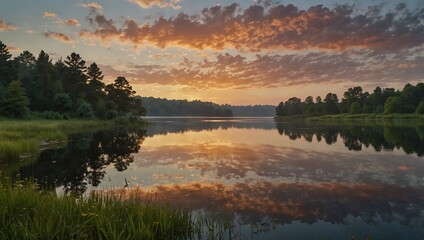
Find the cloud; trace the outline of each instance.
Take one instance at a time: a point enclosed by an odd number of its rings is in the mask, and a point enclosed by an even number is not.
[[[80,26],[80,24],[78,20],[74,19],[69,19],[65,20],[61,18],[55,13],[46,11],[47,12],[43,12],[43,17],[48,19],[54,22],[59,24],[63,24],[71,26]]]
[[[72,26],[80,26],[80,24],[78,20],[74,19],[69,19],[65,21],[66,24]]]
[[[88,8],[94,11],[98,11],[102,9],[103,8],[99,3],[95,2],[89,2],[85,3],[81,3],[81,6]]]
[[[137,5],[142,8],[151,8],[155,6],[162,8],[168,8],[168,7],[176,9],[180,9],[182,7],[178,5],[177,4],[182,0],[172,0],[168,1],[164,0],[128,0],[128,1]]]
[[[13,46],[7,46],[8,51],[13,52],[20,52],[23,50],[21,48]]]
[[[58,17],[58,15],[52,12],[50,12],[46,11],[48,12],[43,12],[43,17],[46,18],[53,19],[57,19]]]
[[[95,38],[104,41],[114,41],[139,47],[149,43],[161,48],[172,46],[187,47],[197,49],[211,48],[220,50],[229,47],[245,51],[256,51],[281,49],[298,50],[319,49],[323,50],[344,51],[352,49],[369,49],[389,51],[415,47],[421,47],[424,40],[424,9],[410,10],[404,5],[399,5],[394,9],[385,11],[382,6],[370,6],[368,10],[364,12],[356,9],[351,5],[337,5],[331,9],[320,5],[313,6],[306,10],[301,10],[292,4],[286,5],[275,5],[268,7],[253,5],[243,10],[237,3],[227,6],[216,6],[204,9],[199,13],[191,15],[181,13],[174,17],[167,18],[161,17],[151,24],[139,23],[132,19],[128,19],[119,26],[112,20],[108,20],[104,15],[98,14],[88,17],[93,29],[82,31],[81,36],[88,38]],[[144,6],[151,6],[155,3],[164,3],[164,1],[142,1],[130,0]],[[110,22],[108,28],[104,28],[100,19]]]
[[[414,56],[413,51],[407,51],[403,53],[389,56],[385,54],[371,55],[362,52],[340,53],[331,54],[320,52],[304,54],[270,55],[257,55],[252,58],[246,58],[241,55],[221,54],[216,55],[215,59],[205,59],[201,61],[192,61],[186,58],[181,61],[177,66],[167,66],[154,64],[138,65],[125,65],[118,71],[116,67],[108,66],[103,66],[105,74],[112,76],[125,75],[134,83],[145,84],[180,85],[195,89],[218,89],[233,88],[237,89],[260,88],[270,88],[286,86],[295,86],[309,84],[330,84],[346,82],[354,82],[358,84],[373,84],[378,85],[390,83],[404,83],[421,81],[424,74],[424,56]]]
[[[42,34],[46,37],[55,39],[64,43],[73,43],[73,39],[67,35],[66,35],[62,33],[47,31]]]
[[[17,27],[6,23],[6,22],[0,19],[0,31],[14,31],[18,28]]]

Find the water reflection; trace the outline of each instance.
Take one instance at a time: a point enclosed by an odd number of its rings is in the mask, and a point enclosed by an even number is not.
[[[153,197],[158,200],[182,206],[186,206],[196,209],[202,209],[209,212],[216,211],[234,218],[239,217],[239,221],[249,224],[263,222],[266,218],[271,218],[282,224],[287,224],[297,221],[311,224],[319,221],[323,221],[335,224],[348,224],[346,219],[350,216],[359,217],[368,224],[375,224],[379,221],[390,222],[397,218],[404,225],[416,224],[423,225],[424,194],[423,187],[407,188],[394,185],[368,184],[320,183],[316,184],[294,183],[276,183],[265,181],[261,181],[253,183],[239,183],[233,184],[211,183],[191,183],[162,185],[149,188],[124,189],[112,190],[108,193],[124,198],[135,197],[139,199],[149,199]]]
[[[312,142],[315,135],[318,142],[323,140],[328,144],[336,143],[339,137],[341,138],[344,144],[349,150],[360,151],[364,145],[366,147],[373,147],[375,151],[399,149],[400,148],[404,150],[407,154],[415,153],[419,156],[424,155],[424,126],[420,125],[416,126],[374,125],[370,126],[307,126],[276,122],[276,126],[280,135],[284,135],[293,140],[304,138],[307,142]]]
[[[394,223],[419,231],[424,231],[424,162],[421,156],[424,152],[424,126],[369,125],[365,126],[332,126],[280,123],[268,118],[245,118],[235,119],[169,118],[157,119],[151,118],[152,124],[145,129],[136,131],[120,130],[82,133],[69,136],[69,143],[65,148],[44,150],[36,163],[22,168],[18,172],[25,177],[35,177],[43,186],[52,189],[63,188],[66,193],[81,195],[91,187],[127,197],[135,195],[145,199],[152,196],[159,200],[210,212],[218,211],[245,224],[258,223],[267,219],[273,219],[286,226],[298,222],[303,223],[300,232],[312,225],[324,222],[330,224],[335,229],[340,225],[349,225],[351,217],[358,218],[367,226],[379,226],[383,223]],[[122,187],[125,179],[129,179],[132,190],[112,187]],[[403,239],[421,239],[412,233]]]
[[[66,147],[57,149],[49,149],[41,152],[39,159],[35,164],[29,165],[24,167],[19,170],[19,174],[24,177],[34,177],[42,187],[52,189],[58,186],[63,187],[64,192],[75,195],[82,195],[87,189],[87,185],[98,186],[104,179],[106,173],[105,168],[111,164],[119,171],[125,171],[134,160],[133,154],[138,152],[145,136],[143,131],[114,130],[116,131],[110,131],[88,132],[70,135]]]
[[[282,147],[270,145],[259,145],[233,144],[229,146],[199,143],[200,144],[183,145],[145,146],[141,156],[135,164],[146,169],[157,166],[177,166],[182,170],[197,169],[201,176],[211,175],[216,179],[243,179],[249,177],[289,181],[328,182],[381,183],[417,186],[423,185],[424,173],[424,161],[418,161],[413,157],[405,156],[399,162],[399,156],[386,153],[382,155],[372,154],[361,155],[335,152],[326,152],[314,150],[306,150],[290,147]]]

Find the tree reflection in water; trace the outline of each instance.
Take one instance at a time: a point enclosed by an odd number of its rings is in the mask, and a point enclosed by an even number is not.
[[[68,143],[66,147],[57,149],[49,149],[42,151],[37,162],[31,165],[26,166],[20,169],[18,173],[23,177],[31,177],[37,180],[41,187],[52,189],[58,186],[63,186],[64,192],[78,196],[85,192],[88,184],[93,186],[97,186],[101,183],[105,176],[105,168],[111,164],[119,171],[125,171],[134,160],[133,154],[138,152],[145,137],[145,131],[130,131],[122,130],[91,132],[73,134],[68,137]]]
[[[422,181],[424,177],[424,164],[419,157],[396,153],[378,153],[379,151],[401,149],[406,153],[422,156],[424,152],[424,126],[367,125],[329,126],[286,123],[276,123],[271,119],[264,123],[254,120],[204,121],[200,119],[184,119],[176,121],[168,119],[150,126],[144,131],[110,131],[90,132],[70,135],[67,147],[42,151],[37,163],[21,168],[18,172],[24,177],[35,177],[43,187],[52,189],[63,186],[65,193],[81,196],[90,186],[97,186],[105,180],[106,166],[112,166],[118,171],[136,169],[152,176],[137,175],[142,181],[144,188],[110,190],[111,193],[126,197],[136,194],[141,200],[152,196],[161,201],[170,201],[175,204],[210,213],[217,210],[246,224],[257,223],[267,219],[273,219],[282,224],[298,222],[309,224],[321,221],[332,224],[348,224],[349,217],[360,218],[365,224],[378,226],[381,222],[390,223],[395,221],[404,226],[419,228],[423,226],[424,196]],[[155,179],[153,173],[170,177],[165,179]],[[295,140],[304,139],[307,143],[299,141],[294,144],[283,137]],[[339,143],[335,152],[327,146]],[[141,149],[146,136],[151,137]],[[251,135],[259,140],[246,140]],[[323,142],[311,148],[314,142]],[[172,177],[180,174],[178,181]]]
[[[415,153],[419,156],[423,156],[424,152],[424,126],[398,126],[382,125],[360,126],[350,125],[352,126],[339,126],[335,125],[325,126],[310,126],[291,124],[276,122],[276,126],[279,134],[287,136],[293,140],[303,138],[307,141],[312,142],[314,135],[319,143],[323,139],[329,145],[336,143],[339,137],[341,138],[344,144],[349,150],[358,151],[362,150],[362,146],[369,147],[373,147],[376,151],[397,149],[401,148],[407,154]]]

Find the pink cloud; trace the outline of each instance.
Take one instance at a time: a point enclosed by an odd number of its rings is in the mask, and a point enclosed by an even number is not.
[[[168,1],[164,0],[128,0],[128,1],[137,5],[142,8],[151,8],[155,6],[162,8],[166,8],[168,7],[176,9],[180,9],[182,7],[178,5],[177,4],[181,1],[179,0],[172,0]]]
[[[11,25],[0,19],[0,31],[14,31],[18,28],[15,26]]]
[[[73,39],[67,35],[66,35],[62,33],[47,31],[42,34],[46,37],[51,38],[52,38],[62,42],[65,43],[70,44],[68,43],[73,43]]]
[[[81,37],[100,39],[104,41],[115,41],[140,47],[147,43],[163,48],[171,46],[189,47],[195,49],[203,49],[208,48],[220,50],[229,47],[245,51],[254,51],[284,49],[297,50],[319,49],[323,50],[342,51],[354,49],[366,49],[390,51],[421,46],[424,41],[424,30],[422,22],[424,18],[421,10],[410,10],[403,5],[399,5],[387,14],[381,14],[381,6],[370,7],[371,11],[360,13],[349,5],[338,5],[331,9],[321,5],[313,6],[306,10],[301,10],[291,4],[266,7],[259,5],[254,5],[242,10],[238,4],[233,4],[228,6],[217,6],[203,9],[200,13],[191,15],[182,13],[170,18],[160,17],[153,24],[140,23],[132,19],[128,19],[120,25],[113,20],[97,13],[87,18],[94,29],[81,31]]]

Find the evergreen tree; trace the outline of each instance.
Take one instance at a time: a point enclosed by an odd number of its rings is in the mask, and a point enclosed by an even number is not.
[[[25,88],[27,95],[30,99],[32,99],[32,95],[35,91],[39,91],[40,89],[35,87],[34,82],[35,69],[36,59],[35,57],[31,52],[27,51],[23,51],[19,56],[14,59],[14,64],[16,71],[17,69],[18,78],[21,82],[23,87]]]
[[[8,87],[3,90],[3,92],[0,105],[3,106],[1,110],[3,114],[9,117],[16,118],[23,118],[29,116],[29,100],[25,93],[25,89],[21,85],[21,81],[12,81],[8,86]]]
[[[85,74],[88,71],[85,65],[85,61],[81,58],[79,54],[75,53],[71,53],[71,55],[67,56],[64,62],[66,67],[65,76],[63,80],[63,86],[65,91],[70,95],[74,102],[79,98],[85,99],[87,88],[87,78]]]
[[[31,85],[28,90],[28,94],[31,100],[31,110],[38,111],[45,111],[52,110],[53,97],[56,93],[61,92],[61,83],[53,78],[54,76],[54,71],[52,61],[49,55],[43,51],[41,51],[35,63],[35,75]]]
[[[132,97],[134,96],[135,92],[136,91],[133,91],[132,87],[129,83],[125,78],[126,77],[117,77],[113,84],[106,85],[106,89],[108,94],[108,99],[113,101],[117,106],[117,109],[119,113],[124,114],[130,112],[131,108],[133,105],[133,101]]]
[[[18,77],[13,66],[13,63],[11,58],[12,56],[9,52],[6,45],[1,42],[0,40],[0,83],[4,86],[6,86]]]
[[[93,106],[97,106],[98,105],[100,100],[104,99],[105,94],[104,89],[105,89],[105,85],[102,81],[104,77],[101,70],[98,67],[96,63],[92,63],[87,69],[88,89],[89,92],[86,97],[88,102]]]

